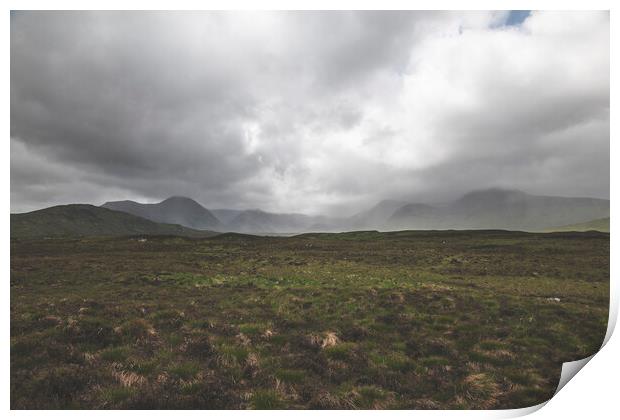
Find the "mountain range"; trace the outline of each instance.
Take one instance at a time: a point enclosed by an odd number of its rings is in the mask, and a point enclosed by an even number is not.
[[[576,198],[532,195],[518,190],[494,188],[469,192],[455,201],[437,204],[391,200],[384,200],[372,207],[347,217],[312,216],[296,213],[272,213],[257,209],[243,210],[223,209],[209,210],[190,198],[173,197],[156,204],[142,204],[131,201],[106,202],[103,207],[136,215],[156,222],[175,223],[192,228],[247,233],[296,233],[312,231],[389,230],[424,229],[501,229],[534,231],[586,222],[595,219],[609,217],[609,200],[589,198]]]
[[[440,204],[391,200],[384,200],[372,207],[348,217],[313,216],[297,213],[272,213],[257,209],[242,210],[236,209],[208,209],[191,198],[174,196],[159,203],[147,204],[130,201],[117,201],[107,202],[100,207],[85,205],[58,206],[29,213],[11,215],[11,236],[45,236],[99,234],[97,235],[174,234],[189,236],[207,236],[216,232],[232,232],[256,234],[290,234],[306,232],[331,232],[361,230],[473,229],[498,229],[532,231],[544,231],[559,227],[563,229],[572,226],[583,229],[589,226],[605,228],[605,223],[587,224],[596,219],[607,219],[607,231],[609,223],[609,200],[589,198],[577,198],[533,195],[517,190],[495,188],[469,192],[456,200]]]

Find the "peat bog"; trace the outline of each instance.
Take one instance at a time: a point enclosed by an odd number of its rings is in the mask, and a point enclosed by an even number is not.
[[[605,335],[609,301],[609,234],[596,232],[539,234],[499,231],[388,232],[384,233],[307,234],[286,238],[226,234],[211,238],[144,237],[11,240],[11,409],[67,408],[230,409],[308,408],[349,409],[521,408],[549,400],[556,388],[563,362],[583,358],[597,351]]]

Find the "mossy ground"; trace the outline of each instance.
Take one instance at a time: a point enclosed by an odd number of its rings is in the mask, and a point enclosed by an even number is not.
[[[517,408],[537,404],[551,397],[558,383],[562,362],[583,358],[598,350],[605,334],[609,299],[609,234],[592,233],[534,234],[480,231],[476,232],[423,232],[312,234],[289,238],[261,238],[231,234],[203,240],[152,236],[145,242],[132,238],[68,239],[11,242],[11,408],[245,408],[268,409],[291,408],[377,409],[382,408]]]

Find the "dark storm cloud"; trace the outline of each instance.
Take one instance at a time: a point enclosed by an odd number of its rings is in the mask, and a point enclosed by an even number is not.
[[[501,184],[539,193],[608,197],[609,191],[609,16],[604,13],[534,13],[518,26],[505,26],[507,13],[387,12],[284,12],[280,13],[170,12],[20,12],[11,15],[11,211],[23,211],[66,202],[101,202],[118,199],[159,200],[171,195],[189,195],[209,207],[257,207],[279,211],[351,211],[382,198],[445,200],[467,190]]]
[[[42,13],[29,20],[30,14],[14,19],[12,45],[12,136],[45,149],[45,153],[72,162],[91,164],[99,170],[125,177],[149,175],[156,170],[165,175],[191,170],[190,166],[205,163],[216,178],[218,172],[211,166],[223,157],[239,172],[250,169],[251,161],[231,159],[234,151],[239,151],[243,133],[235,120],[244,117],[252,103],[252,97],[239,97],[232,80],[209,70],[206,60],[193,60],[175,47],[182,48],[158,34],[156,17],[132,19],[122,14],[51,14]]]

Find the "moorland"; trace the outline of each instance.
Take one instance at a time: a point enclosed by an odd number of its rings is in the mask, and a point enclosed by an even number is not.
[[[596,353],[605,335],[609,301],[609,234],[597,232],[530,233],[501,231],[408,231],[383,233],[367,231],[335,234],[306,234],[290,237],[263,237],[240,234],[224,234],[205,238],[153,235],[34,238],[11,238],[11,408],[16,409],[64,408],[225,409],[252,408],[399,409],[521,408],[549,400],[557,387],[562,363]]]

